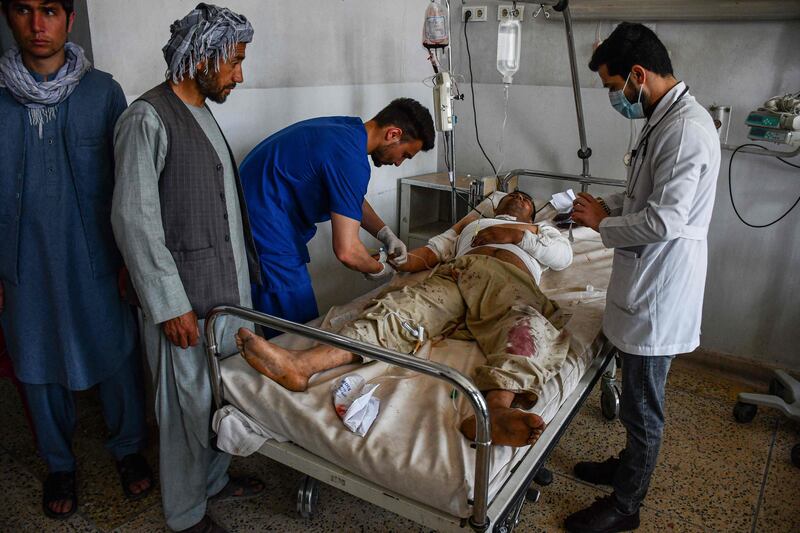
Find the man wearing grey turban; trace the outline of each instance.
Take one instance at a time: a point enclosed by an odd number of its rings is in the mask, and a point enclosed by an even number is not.
[[[224,8],[201,3],[186,16],[171,25],[171,37],[162,50],[167,64],[166,81],[145,93],[122,114],[115,128],[116,181],[112,210],[114,233],[129,270],[136,302],[141,308],[141,324],[155,391],[160,443],[160,475],[164,513],[168,527],[178,531],[223,531],[206,514],[207,498],[250,497],[264,490],[264,483],[254,478],[230,478],[227,473],[231,456],[213,450],[209,444],[211,393],[201,333],[207,311],[218,304],[233,304],[251,307],[250,283],[260,283],[260,272],[236,165],[225,138],[206,103],[207,99],[222,104],[235,86],[243,82],[242,63],[254,30],[245,17]],[[243,322],[233,319],[220,323],[221,337],[232,344],[233,333]],[[236,351],[233,345],[221,348]]]

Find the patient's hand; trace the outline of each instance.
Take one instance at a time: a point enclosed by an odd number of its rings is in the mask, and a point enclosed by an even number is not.
[[[472,241],[472,246],[475,247],[492,244],[517,244],[523,239],[525,228],[521,229],[512,227],[498,226],[493,226],[479,231]]]
[[[601,221],[608,216],[608,214],[601,203],[594,197],[586,193],[581,192],[573,203],[573,220],[580,225],[588,227],[599,232],[599,226]]]

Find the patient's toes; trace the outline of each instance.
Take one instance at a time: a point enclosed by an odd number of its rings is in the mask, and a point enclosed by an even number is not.
[[[545,426],[543,419],[536,414],[513,408],[502,407],[490,408],[490,416],[492,432],[491,436],[492,444],[500,446],[510,446],[519,447],[533,444],[540,437]],[[462,422],[460,429],[466,438],[474,441],[476,437],[476,418],[472,416]]]
[[[492,444],[518,447],[531,444],[538,439],[545,425],[543,420],[538,415],[513,408],[496,408],[490,410],[492,425]]]
[[[251,338],[255,337],[255,333],[251,330],[247,328],[243,327],[240,328],[235,336],[237,344],[241,343],[242,344],[247,343]]]
[[[531,428],[536,429],[541,433],[545,426],[546,425],[543,419],[538,415],[534,413],[523,412],[524,416],[527,423]]]
[[[237,336],[237,344],[241,343],[240,352],[249,365],[265,376],[275,381],[289,390],[297,392],[306,391],[308,384],[308,376],[304,375],[297,367],[294,353],[278,346],[254,334],[249,330],[242,328]]]

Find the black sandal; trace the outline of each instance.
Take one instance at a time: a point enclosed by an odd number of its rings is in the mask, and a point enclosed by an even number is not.
[[[245,477],[247,476],[235,477],[231,476],[225,487],[209,499],[216,502],[222,502],[232,500],[246,500],[254,497],[262,493],[266,487],[263,481],[255,477]]]
[[[45,515],[51,518],[61,520],[67,519],[76,512],[78,505],[76,490],[76,478],[74,470],[73,472],[57,472],[49,473],[43,484],[43,510]],[[50,508],[50,504],[61,500],[68,500],[72,503],[70,510],[62,513],[55,512]]]
[[[180,531],[177,533],[227,533],[227,530],[226,530],[211,519],[208,515],[204,515],[200,522],[189,528]]]
[[[144,458],[141,454],[136,453],[125,456],[121,460],[116,462],[117,469],[120,477],[120,482],[125,495],[127,499],[134,501],[142,499],[148,495],[153,489],[154,483],[152,471]],[[149,480],[150,486],[146,489],[138,493],[133,493],[130,489],[130,485],[145,480]]]

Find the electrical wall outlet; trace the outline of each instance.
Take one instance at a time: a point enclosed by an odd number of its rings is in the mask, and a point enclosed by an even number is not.
[[[487,21],[487,6],[462,6],[462,22],[467,19],[467,13],[470,13],[470,22]]]
[[[513,12],[514,8],[513,4],[498,4],[497,20],[501,21],[505,19],[512,18],[519,20],[521,23],[523,19],[525,5],[517,5],[516,9],[517,13],[516,14]]]

